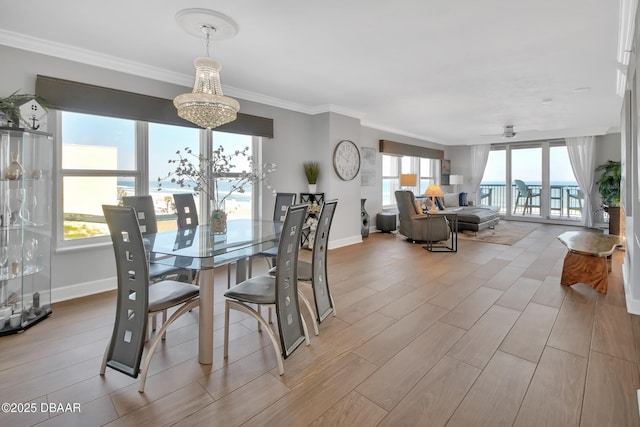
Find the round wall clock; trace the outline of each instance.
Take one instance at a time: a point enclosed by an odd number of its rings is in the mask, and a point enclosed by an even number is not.
[[[333,161],[334,168],[337,174],[342,180],[349,181],[354,179],[359,172],[361,159],[359,151],[355,143],[349,140],[341,140],[334,150]]]

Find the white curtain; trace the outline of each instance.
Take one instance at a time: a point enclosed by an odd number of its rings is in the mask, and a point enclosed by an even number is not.
[[[483,177],[489,154],[491,147],[488,143],[481,145],[477,145],[471,146],[470,158],[471,170],[471,194],[475,195],[476,204],[480,202],[479,193],[482,177]]]
[[[589,227],[593,227],[593,209],[591,204],[590,195],[594,180],[595,170],[595,136],[585,136],[583,137],[574,137],[566,138],[566,145],[571,165],[578,184],[584,195],[582,214],[582,225]]]

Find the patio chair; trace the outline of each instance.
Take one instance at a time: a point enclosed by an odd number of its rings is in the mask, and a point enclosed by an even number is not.
[[[518,194],[517,194],[513,213],[515,214],[519,206],[523,207],[522,216],[526,213],[527,209],[529,210],[529,214],[532,214],[532,208],[535,207],[540,208],[540,192],[534,193],[531,188],[526,185],[522,180],[514,180],[515,183],[518,190]],[[533,199],[537,197],[538,199],[538,204],[533,204]],[[522,199],[524,203],[519,202]]]
[[[149,285],[149,269],[143,240],[134,208],[130,206],[111,206],[103,205],[103,211],[109,228],[115,255],[118,285],[116,315],[112,336],[105,352],[99,374],[104,376],[108,366],[136,379],[141,372],[142,376],[138,391],[143,394],[151,359],[159,342],[164,338],[167,328],[180,316],[199,305],[199,288],[188,283],[166,280]],[[149,316],[174,307],[178,308],[162,325],[159,331],[149,345],[146,358],[140,369]]]
[[[579,212],[581,216],[582,213],[584,194],[581,189],[573,190],[567,187],[566,191],[567,197],[567,217],[570,217],[570,211],[575,210]]]
[[[283,358],[287,358],[303,341],[309,346],[309,338],[307,328],[299,309],[298,292],[297,284],[298,280],[298,258],[301,232],[306,212],[307,204],[290,206],[283,225],[278,246],[278,268],[275,276],[259,276],[250,278],[227,290],[224,295],[226,299],[225,306],[224,357],[228,358],[229,325],[229,315],[231,309],[239,310],[255,318],[263,330],[267,331],[277,357],[278,367],[280,376],[284,374],[284,365]],[[279,340],[276,337],[268,322],[249,304],[276,306],[276,312]]]

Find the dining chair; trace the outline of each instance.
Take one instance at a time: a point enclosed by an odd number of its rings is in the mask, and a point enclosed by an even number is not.
[[[138,196],[126,196],[122,197],[123,206],[132,206],[135,210],[137,219],[144,242],[148,245],[152,245],[149,235],[153,235],[158,232],[157,225],[157,220],[153,203],[153,198],[149,195],[142,195]],[[149,270],[151,283],[163,279],[168,276],[175,275],[184,274],[186,269],[165,263],[155,262],[156,258],[152,257],[150,260]]]
[[[327,253],[328,240],[331,226],[337,204],[337,199],[324,202],[315,232],[315,236],[311,263],[300,259],[298,262],[298,280],[303,283],[307,283],[311,285],[314,297],[315,313],[303,292],[299,291],[299,296],[303,301],[308,310],[311,317],[314,321],[314,331],[315,335],[319,334],[318,326],[331,313],[336,316],[335,304],[330,292],[328,285],[327,262]],[[276,266],[269,270],[269,274],[275,275],[278,267]]]
[[[524,215],[528,208],[530,215],[532,212],[532,208],[535,207],[540,208],[540,204],[539,201],[537,205],[533,204],[533,198],[540,197],[540,192],[534,193],[532,189],[528,186],[521,180],[514,180],[518,192],[515,203],[513,212],[515,215],[518,206],[522,206],[523,210],[522,215]],[[524,204],[519,204],[521,197],[524,201]]]
[[[229,323],[229,314],[231,309],[241,311],[255,318],[263,330],[267,332],[272,343],[278,362],[279,374],[284,375],[284,364],[283,359],[288,357],[303,341],[309,346],[309,337],[305,321],[300,312],[297,287],[298,277],[298,260],[301,232],[306,212],[307,204],[290,206],[285,217],[278,245],[278,268],[275,276],[268,275],[252,277],[232,287],[225,292],[225,319],[224,342],[224,357],[228,359]],[[268,322],[249,304],[275,306],[279,339],[275,335]]]
[[[296,193],[277,193],[273,213],[273,222],[283,222],[286,215],[287,209],[290,206],[296,203]],[[257,258],[263,258],[267,263],[267,268],[273,268],[276,263],[278,247],[276,244],[270,248],[261,251],[251,256],[248,264],[249,268],[249,277],[251,277],[253,268],[253,260]]]
[[[199,223],[197,209],[195,204],[195,200],[192,193],[179,193],[173,195],[177,216],[178,229],[180,229],[197,226]]]
[[[147,254],[153,246],[153,236],[157,231],[157,220],[153,203],[153,198],[149,195],[142,195],[138,196],[123,196],[122,201],[124,206],[132,206],[135,210],[136,216],[145,246]],[[176,280],[184,282],[193,282],[193,274],[191,270],[183,266],[175,265],[180,262],[177,258],[173,257],[171,265],[166,258],[159,258],[153,255],[149,259],[149,279],[152,284],[170,277]],[[151,333],[157,330],[157,322],[156,315],[152,315],[152,325],[148,332]],[[166,322],[167,318],[167,313],[165,309],[162,313],[162,322]]]
[[[191,284],[170,280],[163,280],[150,286],[149,277],[149,269],[143,240],[134,208],[130,206],[113,206],[103,205],[103,211],[109,228],[115,255],[118,282],[116,316],[112,335],[104,355],[99,374],[104,376],[107,366],[135,378],[142,374],[138,392],[143,393],[151,360],[158,344],[165,336],[167,328],[180,316],[199,305],[199,288]],[[141,363],[149,316],[174,307],[177,308],[168,319],[164,321],[159,331],[149,345],[145,360],[141,367]]]

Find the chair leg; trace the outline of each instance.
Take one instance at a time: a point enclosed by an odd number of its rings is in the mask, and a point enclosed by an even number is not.
[[[179,317],[183,314],[199,306],[199,300],[195,299],[189,303],[185,304],[173,313],[166,322],[164,322],[148,349],[141,373],[141,381],[138,389],[139,393],[144,393],[144,389],[151,360],[158,344],[166,333],[166,331],[171,324]]]
[[[103,376],[105,375],[107,363],[107,359],[111,340],[109,340],[109,342],[107,345],[103,358],[100,370],[100,375]]]
[[[274,350],[276,354],[276,358],[278,363],[279,375],[284,375],[284,365],[283,361],[282,352],[279,342],[273,331],[262,317],[258,313],[256,310],[241,303],[231,300],[227,300],[225,304],[226,307],[235,309],[250,315],[254,317],[257,321],[261,323],[264,328],[267,332],[272,343]]]
[[[332,295],[331,294],[329,295],[333,309],[333,314],[332,312],[333,317],[336,317],[336,306]]]
[[[229,309],[230,311],[229,302],[225,300],[225,311],[224,336],[223,357],[226,358],[228,357],[228,351],[229,331]]]
[[[167,310],[163,310],[162,313],[162,323],[165,324],[167,320]],[[165,341],[166,339],[166,329],[164,333],[162,336],[162,340]]]
[[[300,291],[298,291],[298,295],[302,300],[306,306],[312,320],[313,321],[314,333],[316,336],[319,335],[319,332],[315,314],[314,310],[313,310],[309,301],[304,294]]]
[[[303,329],[303,331],[305,338],[305,345],[308,346],[310,345],[310,340],[308,330],[305,319],[304,318],[302,314],[303,313],[300,313],[300,317]]]

